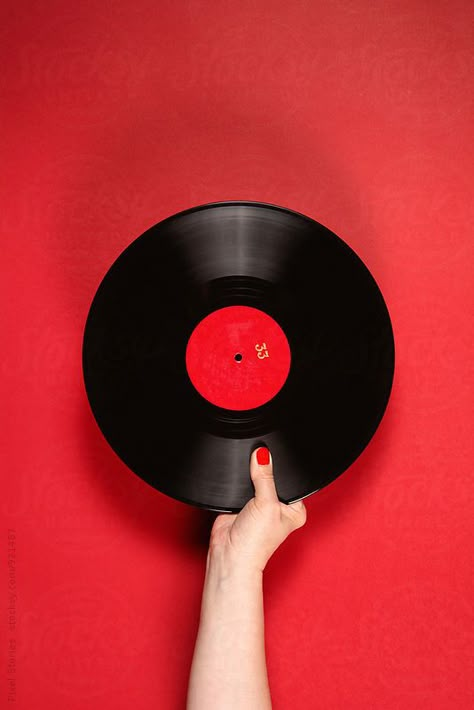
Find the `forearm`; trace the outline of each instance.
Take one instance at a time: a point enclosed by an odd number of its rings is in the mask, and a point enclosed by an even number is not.
[[[208,556],[201,609],[200,624],[196,641],[189,682],[187,702],[187,710],[272,710],[266,667],[264,635],[263,582],[261,572],[239,568],[233,569],[225,564],[217,552]]]

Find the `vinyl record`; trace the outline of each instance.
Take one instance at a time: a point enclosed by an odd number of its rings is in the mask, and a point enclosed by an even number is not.
[[[390,395],[394,371],[394,342],[389,313],[377,283],[356,253],[339,237],[314,220],[286,208],[258,202],[231,201],[203,205],[175,214],[150,228],[127,247],[108,270],[95,295],[85,325],[83,345],[83,373],[88,400],[97,423],[113,450],[131,470],[159,491],[178,500],[215,511],[238,512],[254,494],[248,463],[253,448],[264,444],[271,450],[279,499],[288,504],[324,488],[350,466],[366,447],[382,419]]]

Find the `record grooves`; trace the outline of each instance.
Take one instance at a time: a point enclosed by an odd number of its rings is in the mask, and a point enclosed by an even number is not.
[[[83,372],[88,399],[98,425],[109,444],[130,469],[161,492],[183,502],[213,510],[238,512],[254,494],[247,466],[252,449],[264,443],[272,450],[275,480],[280,499],[287,503],[305,497],[330,483],[354,462],[374,435],[388,404],[394,373],[394,340],[389,314],[379,288],[366,266],[344,241],[311,218],[285,208],[258,202],[231,201],[202,205],[169,217],[143,233],[119,255],[98,287],[87,318],[83,343]]]

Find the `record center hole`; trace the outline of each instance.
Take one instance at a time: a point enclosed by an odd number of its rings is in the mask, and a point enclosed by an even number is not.
[[[234,357],[235,361],[239,362],[241,361],[243,356],[241,355],[243,354],[237,353]]]

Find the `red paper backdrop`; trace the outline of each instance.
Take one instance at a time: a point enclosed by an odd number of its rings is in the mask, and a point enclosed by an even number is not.
[[[317,1],[171,2],[4,2],[0,38],[2,72],[1,349],[3,563],[0,704],[7,706],[9,684],[18,709],[173,710],[183,708],[198,619],[211,514],[171,500],[134,476],[107,446],[87,405],[81,371],[81,339],[87,312],[98,284],[113,261],[130,242],[158,220],[195,204],[228,199],[263,200],[307,213],[340,235],[363,259],[379,283],[392,316],[396,343],[396,371],[391,401],[375,437],[354,465],[332,485],[306,500],[309,522],[286,541],[269,563],[264,578],[267,659],[274,709],[461,709],[473,707],[473,611],[472,338],[473,293],[472,284],[472,4],[466,0]]]

